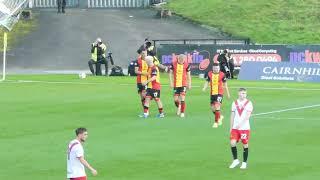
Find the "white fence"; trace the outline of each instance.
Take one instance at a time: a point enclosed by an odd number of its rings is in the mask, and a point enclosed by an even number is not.
[[[80,2],[81,1],[83,5],[83,3],[87,3],[87,7],[90,8],[139,8],[146,7],[150,5],[150,0],[71,0],[67,0],[67,7],[78,7]],[[32,8],[32,7],[39,8],[52,8],[57,7],[57,0],[29,0],[29,7]]]
[[[145,7],[149,6],[149,4],[150,0],[87,0],[88,2],[88,8],[134,8]]]
[[[39,8],[52,8],[57,7],[57,0],[29,0],[29,6],[30,8],[34,7]],[[79,0],[69,0],[65,1],[67,2],[67,7],[77,7],[79,4]]]

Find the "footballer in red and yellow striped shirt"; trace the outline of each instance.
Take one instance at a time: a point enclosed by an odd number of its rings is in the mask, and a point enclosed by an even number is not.
[[[190,66],[187,60],[187,59],[186,55],[182,54],[181,54],[175,59],[173,59],[173,61],[171,65],[170,70],[169,76],[170,84],[174,91],[174,102],[177,108],[177,115],[181,117],[185,117],[185,107],[186,109],[185,98],[187,89],[191,89],[191,79]]]
[[[140,95],[142,107],[144,107],[144,103],[146,94],[146,86],[143,86],[142,83],[148,79],[148,66],[146,63],[145,58],[147,54],[147,51],[142,51],[139,56],[135,64],[135,72],[137,75],[137,84],[138,94]]]
[[[225,74],[224,73],[220,71],[220,67],[218,63],[214,63],[212,67],[212,71],[209,71],[207,76],[207,80],[204,85],[203,90],[204,92],[210,83],[210,91],[211,107],[212,111],[215,115],[215,120],[213,125],[213,129],[218,127],[218,125],[222,125],[222,121],[223,117],[220,113],[222,101],[223,100],[224,88],[225,88],[227,94],[228,100],[230,97],[230,95],[226,80]]]

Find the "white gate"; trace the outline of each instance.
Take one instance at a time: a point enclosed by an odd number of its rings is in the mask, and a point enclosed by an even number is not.
[[[87,0],[88,2],[88,8],[140,8],[149,6],[150,0]]]

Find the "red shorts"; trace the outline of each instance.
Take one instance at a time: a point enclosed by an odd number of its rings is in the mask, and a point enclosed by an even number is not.
[[[235,141],[239,142],[240,138],[243,144],[248,144],[250,136],[250,130],[242,130],[232,129],[230,135],[230,140],[237,140]]]
[[[87,177],[85,176],[81,177],[73,178],[70,178],[70,180],[87,180]]]

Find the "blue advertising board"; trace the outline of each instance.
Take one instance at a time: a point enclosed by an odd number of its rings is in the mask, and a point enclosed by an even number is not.
[[[243,80],[261,80],[282,81],[308,82],[320,82],[320,63],[301,63],[279,62],[255,62],[247,61],[243,62],[238,79]]]

